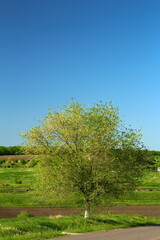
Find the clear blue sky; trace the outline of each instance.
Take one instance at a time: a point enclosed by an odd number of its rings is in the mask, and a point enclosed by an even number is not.
[[[48,108],[61,106],[67,102],[73,97],[80,103],[91,105],[100,101],[107,102],[111,100],[114,106],[119,107],[121,118],[128,124],[137,129],[142,128],[144,144],[151,150],[160,150],[160,26],[160,0],[154,0],[60,0],[0,0],[0,77],[1,81],[0,102],[1,113],[0,118],[0,145],[7,146],[20,145],[22,141],[20,133],[29,129],[37,123],[35,119],[41,119],[48,113]]]

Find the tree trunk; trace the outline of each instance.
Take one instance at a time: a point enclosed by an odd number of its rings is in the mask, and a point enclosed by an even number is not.
[[[89,211],[87,210],[85,210],[84,218],[89,218]]]
[[[90,204],[89,200],[86,200],[85,203],[85,209],[84,218],[89,218],[90,214]]]

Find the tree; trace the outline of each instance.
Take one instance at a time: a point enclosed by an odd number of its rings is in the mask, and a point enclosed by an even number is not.
[[[112,196],[116,198],[135,188],[139,182],[145,162],[143,147],[140,141],[141,135],[138,131],[125,128],[119,116],[118,108],[113,107],[112,103],[99,103],[90,108],[73,101],[72,103],[64,107],[58,111],[54,110],[50,110],[47,116],[40,122],[40,126],[34,127],[29,131],[23,134],[27,139],[26,144],[37,154],[39,153],[42,158],[39,163],[41,167],[41,177],[49,189],[58,192],[63,192],[63,189],[74,192],[83,198],[85,209],[85,217],[89,216],[89,213],[91,205],[101,201],[101,199]]]
[[[22,147],[20,146],[11,146],[7,147],[3,146],[0,146],[0,155],[18,155],[23,154],[22,149]]]

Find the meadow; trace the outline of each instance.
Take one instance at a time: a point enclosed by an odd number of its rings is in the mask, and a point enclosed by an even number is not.
[[[22,212],[17,218],[3,219],[0,220],[0,240],[23,240],[36,239],[60,236],[64,235],[63,232],[79,232],[83,233],[87,232],[98,231],[121,228],[134,227],[144,225],[160,224],[160,218],[131,215],[117,215],[109,213],[105,215],[93,215],[88,219],[84,219],[82,215],[76,215],[64,217],[65,216],[36,217],[32,217],[26,212]],[[33,189],[36,174],[35,161],[29,157],[29,161],[25,156],[19,158],[10,156],[8,160],[7,156],[4,162],[4,158],[0,158],[3,163],[0,169],[0,206],[9,206],[11,207],[22,206],[63,207],[80,207],[82,203],[76,199],[62,199],[61,201],[57,201],[57,199],[43,200],[35,197],[35,193]],[[157,172],[146,170],[145,174],[140,185],[136,191],[120,200],[112,202],[112,206],[117,206],[160,205],[159,201],[160,197],[160,172]]]
[[[33,188],[35,180],[36,168],[34,167],[16,167],[8,168],[0,167],[0,206],[39,206],[60,207],[81,206],[81,201],[76,199],[70,200],[72,199],[62,199],[61,201],[57,201],[57,199],[42,199],[36,198]],[[117,206],[142,205],[159,205],[160,193],[160,172],[154,172],[146,171],[146,172],[140,185],[137,190],[127,196],[124,197],[120,200],[114,202],[113,204]]]

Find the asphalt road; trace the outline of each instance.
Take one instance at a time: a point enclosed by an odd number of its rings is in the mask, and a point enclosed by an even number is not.
[[[158,225],[156,226],[139,227],[126,229],[113,230],[102,232],[90,233],[77,235],[60,238],[48,239],[51,240],[59,240],[63,239],[64,240],[160,240],[160,226]]]

